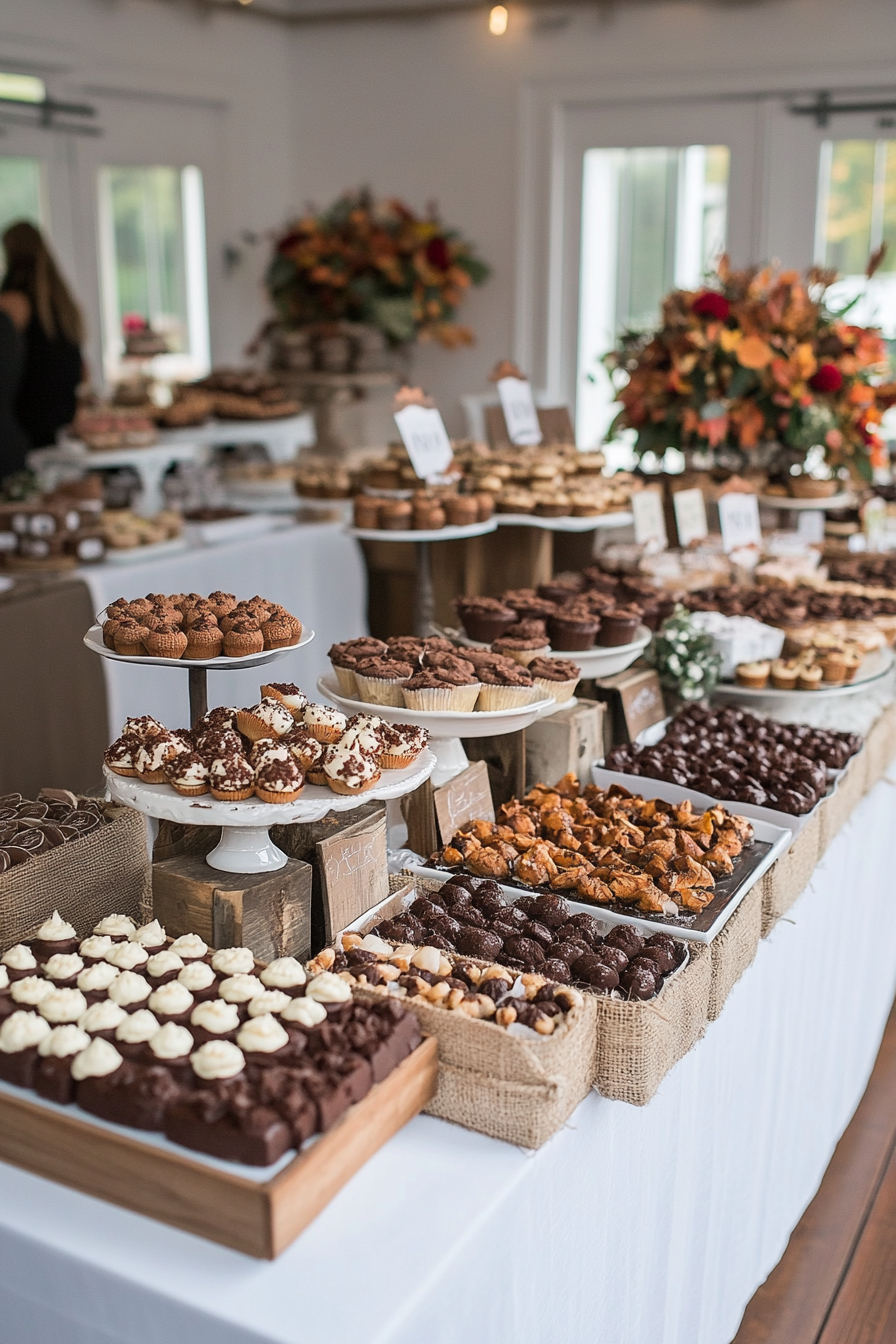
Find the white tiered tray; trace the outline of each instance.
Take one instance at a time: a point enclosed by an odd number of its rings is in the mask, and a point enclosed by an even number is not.
[[[398,798],[416,789],[429,778],[436,765],[436,756],[426,748],[413,765],[400,770],[384,770],[376,787],[351,795],[338,794],[323,786],[306,785],[299,798],[292,803],[266,804],[254,798],[239,802],[227,802],[214,799],[210,793],[197,797],[183,797],[167,784],[148,784],[138,778],[121,776],[103,766],[108,791],[114,799],[148,816],[189,825],[218,826],[222,828],[220,841],[206,858],[210,866],[223,871],[244,873],[277,870],[286,864],[287,856],[270,840],[269,826],[318,821],[330,812],[350,811],[370,801]]]
[[[628,511],[611,511],[606,513],[581,517],[568,515],[556,517],[546,517],[533,514],[519,513],[496,513],[495,518],[498,526],[530,527],[553,532],[572,533],[581,533],[597,530],[621,528],[633,524],[633,514]]]
[[[808,707],[822,700],[844,699],[860,695],[887,676],[894,666],[894,652],[889,648],[874,649],[866,655],[854,679],[841,685],[827,686],[822,682],[817,690],[806,691],[801,689],[783,690],[770,685],[762,689],[746,687],[733,683],[718,683],[712,694],[712,699],[742,703],[761,712],[764,706],[787,707],[795,712],[802,706]]]
[[[391,723],[406,723],[421,727],[429,733],[430,745],[437,759],[433,774],[433,784],[438,787],[447,782],[467,767],[468,761],[459,739],[495,736],[522,731],[537,720],[554,712],[560,707],[554,699],[546,698],[524,706],[506,710],[462,713],[454,711],[432,712],[412,710],[405,707],[384,706],[345,697],[339,689],[335,676],[324,676],[317,681],[318,691],[347,714],[364,713],[376,715]]]
[[[465,539],[487,534],[496,531],[496,521],[494,517],[486,521],[457,526],[447,525],[437,529],[409,529],[405,530],[371,529],[350,527],[346,529],[349,534],[360,540],[399,542],[432,542]]]
[[[556,659],[570,660],[580,667],[582,678],[608,677],[624,670],[631,665],[650,643],[653,633],[644,625],[638,628],[636,639],[628,644],[613,646],[595,646],[590,649],[578,651],[550,650],[546,656]],[[445,629],[446,637],[457,640],[460,645],[472,648],[487,649],[490,645],[474,641],[455,629]]]
[[[315,631],[303,628],[302,636],[297,644],[238,657],[221,656],[209,659],[175,659],[145,655],[128,656],[118,654],[103,643],[102,624],[97,624],[89,628],[82,641],[92,651],[105,658],[127,664],[143,664],[167,668],[192,669],[204,668],[214,670],[241,669],[264,665],[310,643],[315,638]],[[99,613],[101,619],[105,613]]]

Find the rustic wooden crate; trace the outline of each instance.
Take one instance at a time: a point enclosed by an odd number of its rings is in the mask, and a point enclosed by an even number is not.
[[[0,1091],[0,1159],[67,1186],[259,1258],[272,1259],[282,1252],[309,1224],[364,1163],[433,1098],[437,1081],[437,1042],[430,1037],[330,1129],[268,1180],[254,1181],[229,1170],[203,1163],[188,1153],[148,1145],[137,1137],[107,1129],[80,1113],[42,1106],[25,1092]]]

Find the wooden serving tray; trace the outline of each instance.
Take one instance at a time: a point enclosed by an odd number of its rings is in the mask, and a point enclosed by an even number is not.
[[[193,1159],[189,1153],[154,1147],[128,1136],[91,1123],[74,1107],[61,1113],[4,1090],[0,1095],[0,1159],[39,1175],[258,1258],[274,1259],[301,1233],[361,1166],[433,1098],[437,1082],[437,1040],[429,1037],[384,1080],[347,1111],[335,1125],[266,1181],[253,1180]]]

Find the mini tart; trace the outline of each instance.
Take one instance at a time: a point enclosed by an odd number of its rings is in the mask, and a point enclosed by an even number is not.
[[[380,730],[383,744],[379,757],[380,767],[387,769],[400,769],[410,767],[426,747],[427,735],[425,731],[413,725],[396,724],[386,725]]]
[[[771,680],[774,687],[781,690],[792,690],[796,688],[798,679],[799,669],[796,662],[782,659],[775,659],[771,665]]]
[[[254,794],[254,772],[247,759],[234,753],[217,759],[212,764],[209,771],[210,790],[214,798],[224,801],[244,801]]]
[[[327,744],[337,742],[344,732],[347,724],[347,718],[342,712],[324,705],[310,704],[304,709],[302,723],[309,733],[320,742]]]
[[[188,638],[177,625],[160,623],[155,629],[150,629],[144,641],[144,645],[148,654],[152,656],[178,659],[182,657],[188,646]]]
[[[279,740],[280,745],[287,747],[300,769],[306,774],[320,763],[325,747],[303,727],[299,727]]]
[[[798,687],[800,690],[811,691],[818,690],[821,686],[823,675],[822,668],[818,665],[812,665],[813,666],[800,667],[798,675]]]
[[[144,741],[135,757],[135,763],[139,777],[143,782],[155,784],[167,782],[166,766],[179,754],[183,754],[176,739],[167,731]]]
[[[188,660],[208,659],[220,656],[224,645],[224,636],[220,628],[209,619],[205,619],[195,623],[188,628],[186,638],[186,646],[183,657]]]
[[[286,706],[297,723],[301,723],[304,710],[309,702],[306,694],[295,683],[271,683],[260,686],[260,697],[278,700]]]
[[[199,754],[195,752],[189,752],[176,757],[166,768],[167,781],[179,795],[187,797],[201,796],[209,792],[208,769]]]
[[[740,664],[735,668],[735,678],[738,685],[755,689],[762,689],[767,686],[771,672],[771,662],[766,659]]]
[[[268,804],[293,803],[303,791],[304,781],[301,771],[291,758],[285,761],[277,760],[267,760],[255,771],[255,793],[260,800]]]
[[[224,636],[223,645],[225,656],[234,658],[246,656],[264,651],[265,643],[264,636],[257,620],[249,619],[243,619],[234,623]]]
[[[841,685],[847,680],[847,664],[845,656],[841,650],[832,650],[820,661],[824,683],[830,685]]]
[[[277,739],[293,730],[295,721],[291,711],[281,701],[274,699],[263,699],[258,705],[237,711],[236,722],[237,730],[245,737],[253,742],[268,738]]]
[[[134,759],[139,746],[139,741],[135,735],[129,734],[124,734],[109,746],[104,753],[104,762],[108,768],[118,775],[125,777],[137,777],[137,770],[134,764]]]

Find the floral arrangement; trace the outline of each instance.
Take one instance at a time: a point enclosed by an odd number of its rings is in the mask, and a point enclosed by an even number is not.
[[[887,369],[887,350],[878,330],[853,326],[825,307],[825,293],[837,274],[815,267],[805,275],[769,267],[733,271],[723,256],[713,286],[697,292],[675,290],[664,300],[661,327],[652,334],[625,333],[618,348],[603,358],[612,375],[623,372],[628,377],[614,380],[622,407],[607,436],[625,427],[637,431],[636,451],[662,453],[670,446],[695,449],[735,448],[746,458],[762,443],[782,443],[803,454],[820,444],[830,467],[850,466],[865,480],[887,459],[876,429],[884,410],[896,400],[896,385],[882,385]],[[869,279],[882,259],[881,252],[869,261]]]
[[[414,340],[435,339],[449,348],[473,342],[472,330],[456,323],[454,317],[470,286],[483,284],[490,270],[457,231],[443,226],[433,206],[425,216],[419,216],[399,200],[375,200],[367,189],[345,194],[323,213],[309,213],[292,223],[277,242],[266,276],[267,289],[282,321],[289,326],[350,320],[369,323],[381,330],[393,346]]]
[[[648,659],[659,674],[661,685],[684,701],[694,701],[708,697],[718,681],[721,668],[721,657],[715,648],[712,636],[697,628],[689,611],[678,603],[673,612],[655,636],[648,652]]]

